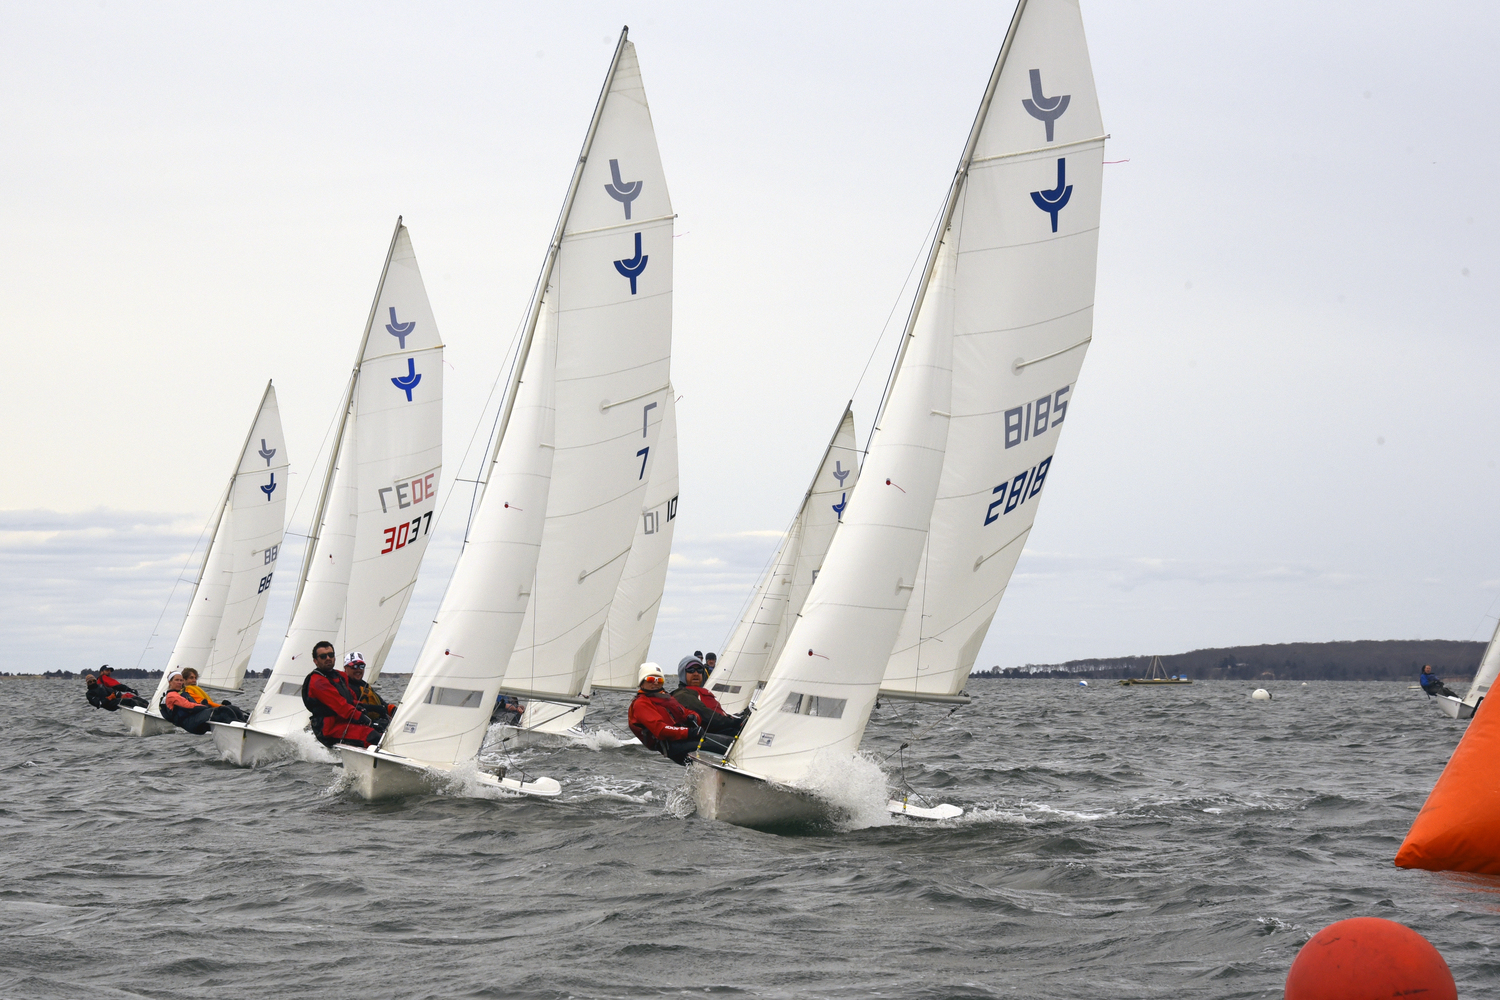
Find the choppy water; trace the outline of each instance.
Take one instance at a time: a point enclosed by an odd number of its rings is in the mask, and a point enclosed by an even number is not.
[[[87,706],[80,682],[0,680],[7,713],[0,736],[5,866],[0,871],[0,997],[616,998],[707,993],[726,997],[1279,997],[1289,962],[1311,934],[1331,921],[1364,914],[1399,920],[1428,937],[1446,957],[1464,997],[1500,996],[1500,879],[1396,871],[1390,858],[1462,732],[1401,683],[1274,685],[1274,703],[1252,702],[1243,683],[1207,681],[1176,689],[1077,688],[1061,681],[975,682],[976,703],[935,727],[946,708],[907,705],[879,710],[865,746],[883,757],[915,732],[931,732],[907,754],[910,781],[970,810],[961,821],[938,825],[904,822],[793,838],[753,832],[685,815],[684,771],[637,748],[530,750],[521,757],[565,784],[561,801],[469,799],[458,791],[372,805],[340,792],[336,767],[297,758],[246,771],[215,762],[208,737],[129,738],[115,717]],[[607,695],[592,720],[622,729],[626,695]]]

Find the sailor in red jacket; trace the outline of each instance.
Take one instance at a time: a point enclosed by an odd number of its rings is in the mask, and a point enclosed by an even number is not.
[[[748,711],[737,717],[729,715],[722,705],[706,686],[709,670],[704,664],[693,659],[682,671],[685,679],[683,685],[671,693],[671,697],[700,718],[708,732],[732,737],[740,732],[748,715]]]
[[[302,684],[302,699],[312,716],[313,733],[320,743],[330,747],[340,743],[360,747],[366,747],[379,741],[384,731],[377,727],[374,720],[363,712],[343,675],[334,670],[335,652],[331,643],[323,641],[314,645],[313,658],[316,666]]]
[[[687,756],[697,748],[700,736],[699,717],[665,693],[665,676],[657,664],[645,663],[640,667],[638,692],[629,709],[628,722],[631,730],[647,748],[661,753],[680,765],[685,765]]]

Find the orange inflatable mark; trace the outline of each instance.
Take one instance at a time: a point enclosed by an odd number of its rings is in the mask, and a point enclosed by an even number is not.
[[[1500,874],[1500,782],[1495,775],[1496,762],[1500,760],[1500,708],[1484,709],[1484,702],[1500,701],[1500,694],[1495,698],[1482,701],[1468,728],[1411,827],[1395,858],[1395,866],[1430,870]]]

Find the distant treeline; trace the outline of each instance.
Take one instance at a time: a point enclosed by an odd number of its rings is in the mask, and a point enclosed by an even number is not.
[[[1357,680],[1416,680],[1422,666],[1429,663],[1440,676],[1454,678],[1472,677],[1487,645],[1483,642],[1444,640],[1393,640],[1278,644],[1201,649],[1185,653],[1160,656],[1166,673],[1198,679]],[[1002,669],[997,667],[970,675],[982,678],[1118,678],[1143,676],[1151,666],[1151,655],[1078,660],[1057,664],[1036,664]]]

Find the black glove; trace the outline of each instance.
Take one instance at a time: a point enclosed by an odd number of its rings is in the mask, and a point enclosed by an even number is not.
[[[748,707],[737,713],[736,717],[742,720],[747,719],[750,715],[752,710]]]
[[[366,714],[362,714],[360,718],[360,723],[366,726],[373,727],[379,726],[377,720]]]
[[[699,726],[696,722],[690,720],[687,724],[689,739],[696,740],[700,739],[701,735],[701,730]]]

